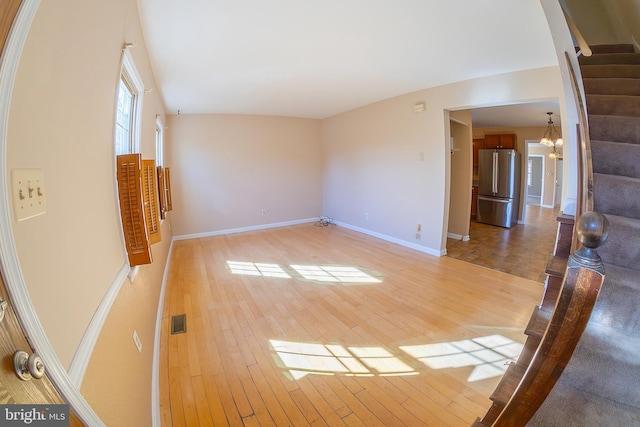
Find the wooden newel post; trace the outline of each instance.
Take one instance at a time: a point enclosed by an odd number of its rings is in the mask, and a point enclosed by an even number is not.
[[[595,270],[604,274],[604,268],[600,257],[595,250],[604,243],[608,237],[609,222],[603,214],[593,211],[583,213],[579,218],[576,229],[578,241],[584,246],[572,254],[569,259],[568,267],[583,267]]]
[[[526,371],[511,398],[493,425],[498,426],[524,426],[532,417],[551,391],[570,359],[586,327],[604,279],[604,270],[601,258],[595,250],[607,240],[609,223],[605,215],[591,211],[583,214],[579,217],[576,227],[579,241],[583,247],[570,256],[561,291],[553,313],[543,337]]]

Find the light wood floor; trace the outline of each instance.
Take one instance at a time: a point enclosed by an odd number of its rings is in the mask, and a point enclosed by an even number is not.
[[[525,224],[518,224],[509,229],[471,221],[469,234],[470,240],[466,241],[447,239],[447,256],[461,260],[543,283],[546,278],[545,270],[549,259],[554,250],[558,222],[559,208],[544,208],[540,206],[528,205]]]
[[[175,242],[166,293],[160,359],[160,390],[162,426],[344,426],[468,426],[490,406],[490,397],[509,358],[516,358],[524,339],[523,330],[542,293],[542,284],[445,257],[433,257],[336,226],[316,227],[311,223],[297,226]],[[170,316],[186,313],[187,333],[169,335]]]

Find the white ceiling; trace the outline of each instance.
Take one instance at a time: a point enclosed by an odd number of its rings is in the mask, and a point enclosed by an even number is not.
[[[418,90],[473,78],[558,64],[549,29],[539,0],[326,0],[319,2],[292,0],[181,0],[138,0],[143,29],[156,80],[169,113],[232,113],[278,115],[314,118],[325,118],[369,103]],[[478,120],[490,122],[485,110],[477,113]],[[545,123],[544,106],[541,118],[536,116],[535,121]]]

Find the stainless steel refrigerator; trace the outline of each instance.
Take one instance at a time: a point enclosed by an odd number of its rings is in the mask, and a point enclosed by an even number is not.
[[[520,185],[520,166],[521,162],[519,153],[512,149],[481,149],[478,154],[478,193],[476,221],[503,227],[510,228],[517,223],[519,207]]]

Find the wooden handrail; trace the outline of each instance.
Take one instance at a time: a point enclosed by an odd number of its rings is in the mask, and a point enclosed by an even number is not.
[[[586,327],[604,279],[604,269],[600,258],[595,249],[606,240],[608,232],[608,222],[605,216],[596,212],[588,212],[580,216],[575,231],[580,237],[580,242],[584,247],[571,255],[558,300],[555,309],[538,348],[520,382],[505,407],[492,426],[523,426],[529,421],[550,393],[569,361]]]
[[[578,192],[576,214],[577,217],[586,212],[592,211],[594,207],[593,190],[594,186],[593,177],[593,170],[591,152],[591,147],[589,133],[588,117],[586,109],[586,104],[579,87],[577,77],[568,52],[565,52],[565,58],[570,74],[571,80],[571,84],[578,113],[578,123],[576,126],[577,140]],[[572,247],[575,251],[578,247],[577,234],[575,232]]]
[[[579,48],[578,55],[581,54],[588,57],[592,55],[592,51],[588,44],[584,38],[574,22],[570,16],[561,4],[561,7],[569,28],[569,29],[578,45]]]
[[[473,426],[523,426],[530,420],[548,396],[567,365],[587,325],[604,279],[604,271],[601,260],[594,249],[606,241],[608,222],[605,216],[592,211],[594,206],[593,191],[593,173],[587,110],[569,52],[564,52],[571,78],[571,84],[578,114],[576,150],[577,154],[578,191],[576,213],[577,223],[574,229],[571,246],[573,253],[570,257],[551,317],[533,355],[526,358],[519,370],[526,369],[522,375],[514,379],[518,382],[507,402],[500,405],[494,403],[483,420],[477,419]],[[573,23],[565,12],[565,14],[571,28]],[[589,48],[587,57],[592,54]],[[550,290],[546,287],[545,293]]]

